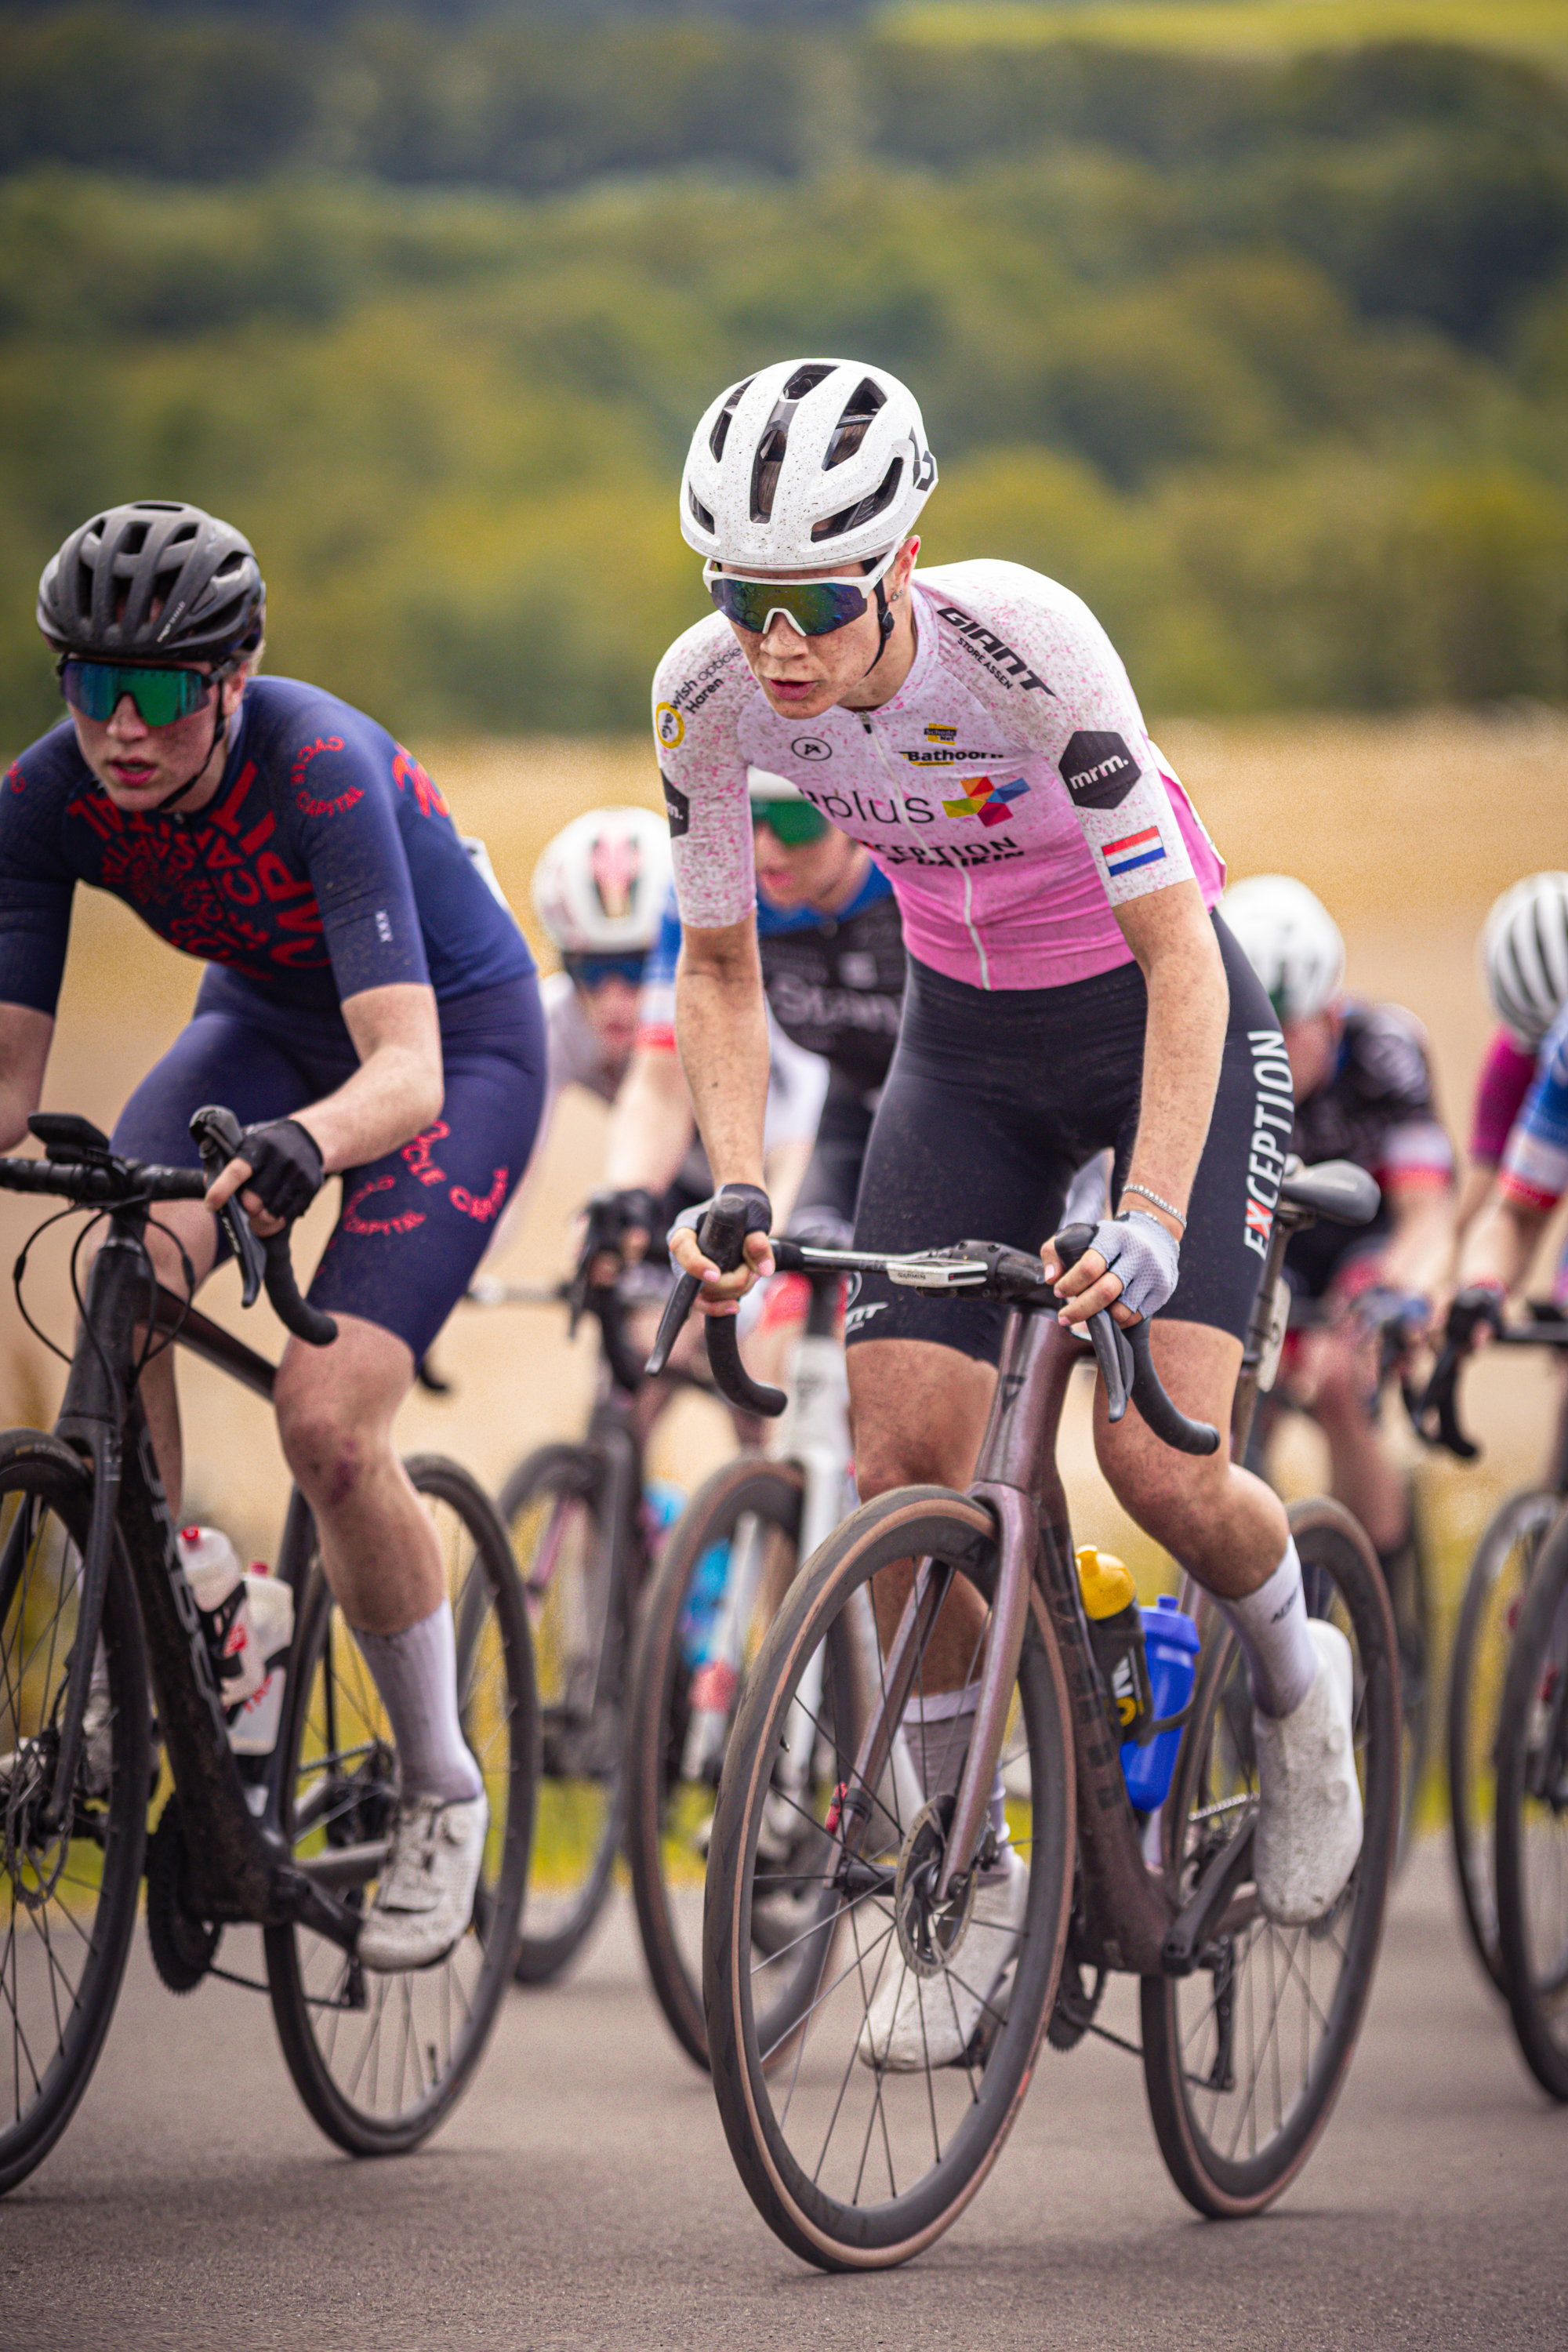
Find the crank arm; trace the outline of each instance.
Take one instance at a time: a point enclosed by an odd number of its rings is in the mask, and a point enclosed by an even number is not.
[[[1198,1964],[1198,1955],[1207,1947],[1222,1920],[1232,1895],[1252,1873],[1255,1820],[1247,1821],[1205,1867],[1194,1891],[1167,1933],[1162,1954],[1162,1972],[1173,1978],[1190,1975]]]

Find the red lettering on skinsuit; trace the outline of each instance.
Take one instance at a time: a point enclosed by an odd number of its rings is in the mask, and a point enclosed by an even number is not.
[[[431,1155],[432,1145],[448,1137],[450,1130],[444,1121],[437,1120],[433,1126],[417,1136],[403,1148],[402,1156],[416,1180],[427,1186],[446,1181],[446,1173],[434,1160]]]
[[[491,1186],[486,1195],[478,1199],[461,1186],[453,1186],[449,1196],[454,1206],[463,1213],[481,1222],[490,1221],[497,1217],[505,1200],[508,1171],[504,1166],[495,1171]]]
[[[427,816],[434,811],[443,815],[449,815],[448,804],[425,769],[411,754],[399,745],[393,764],[393,779],[400,792],[408,786],[412,787],[421,814]]]
[[[406,1234],[425,1223],[424,1213],[406,1212],[395,1218],[381,1220],[363,1218],[358,1214],[360,1204],[371,1195],[390,1189],[396,1180],[390,1175],[384,1175],[369,1181],[356,1191],[347,1204],[342,1220],[343,1230],[361,1235],[384,1235]]]

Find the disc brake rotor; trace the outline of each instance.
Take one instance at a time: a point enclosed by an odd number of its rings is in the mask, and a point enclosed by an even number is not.
[[[954,1810],[955,1796],[949,1792],[928,1802],[916,1816],[901,1849],[894,1886],[894,1910],[899,1943],[906,1962],[916,1975],[929,1979],[949,1970],[964,1939],[974,1903],[976,1874],[971,1869],[952,1896],[939,1899],[938,1890],[946,1873],[947,1832]]]

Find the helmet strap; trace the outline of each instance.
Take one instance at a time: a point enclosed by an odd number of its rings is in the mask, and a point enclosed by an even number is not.
[[[218,689],[215,711],[215,725],[207,753],[190,778],[157,805],[160,813],[174,811],[206,773],[225,732],[227,722],[223,708],[222,688],[237,665],[236,658],[231,657],[214,670],[213,677]]]
[[[890,608],[882,580],[879,580],[875,584],[874,594],[879,615],[879,641],[878,653],[863,676],[863,679],[870,676],[886,652],[896,625],[896,617]]]

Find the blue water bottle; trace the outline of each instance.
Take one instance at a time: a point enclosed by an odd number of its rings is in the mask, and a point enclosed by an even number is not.
[[[705,1662],[713,1623],[723,1596],[729,1570],[731,1552],[729,1541],[721,1540],[709,1547],[696,1563],[677,1628],[683,1655],[689,1666],[697,1667]]]
[[[1192,1696],[1201,1643],[1195,1622],[1180,1609],[1173,1596],[1161,1596],[1155,1605],[1140,1609],[1152,1706],[1151,1720],[1165,1720],[1187,1708]],[[1168,1792],[1183,1731],[1179,1725],[1142,1744],[1131,1738],[1121,1744],[1121,1759],[1131,1802],[1139,1811],[1152,1811],[1163,1803]]]

